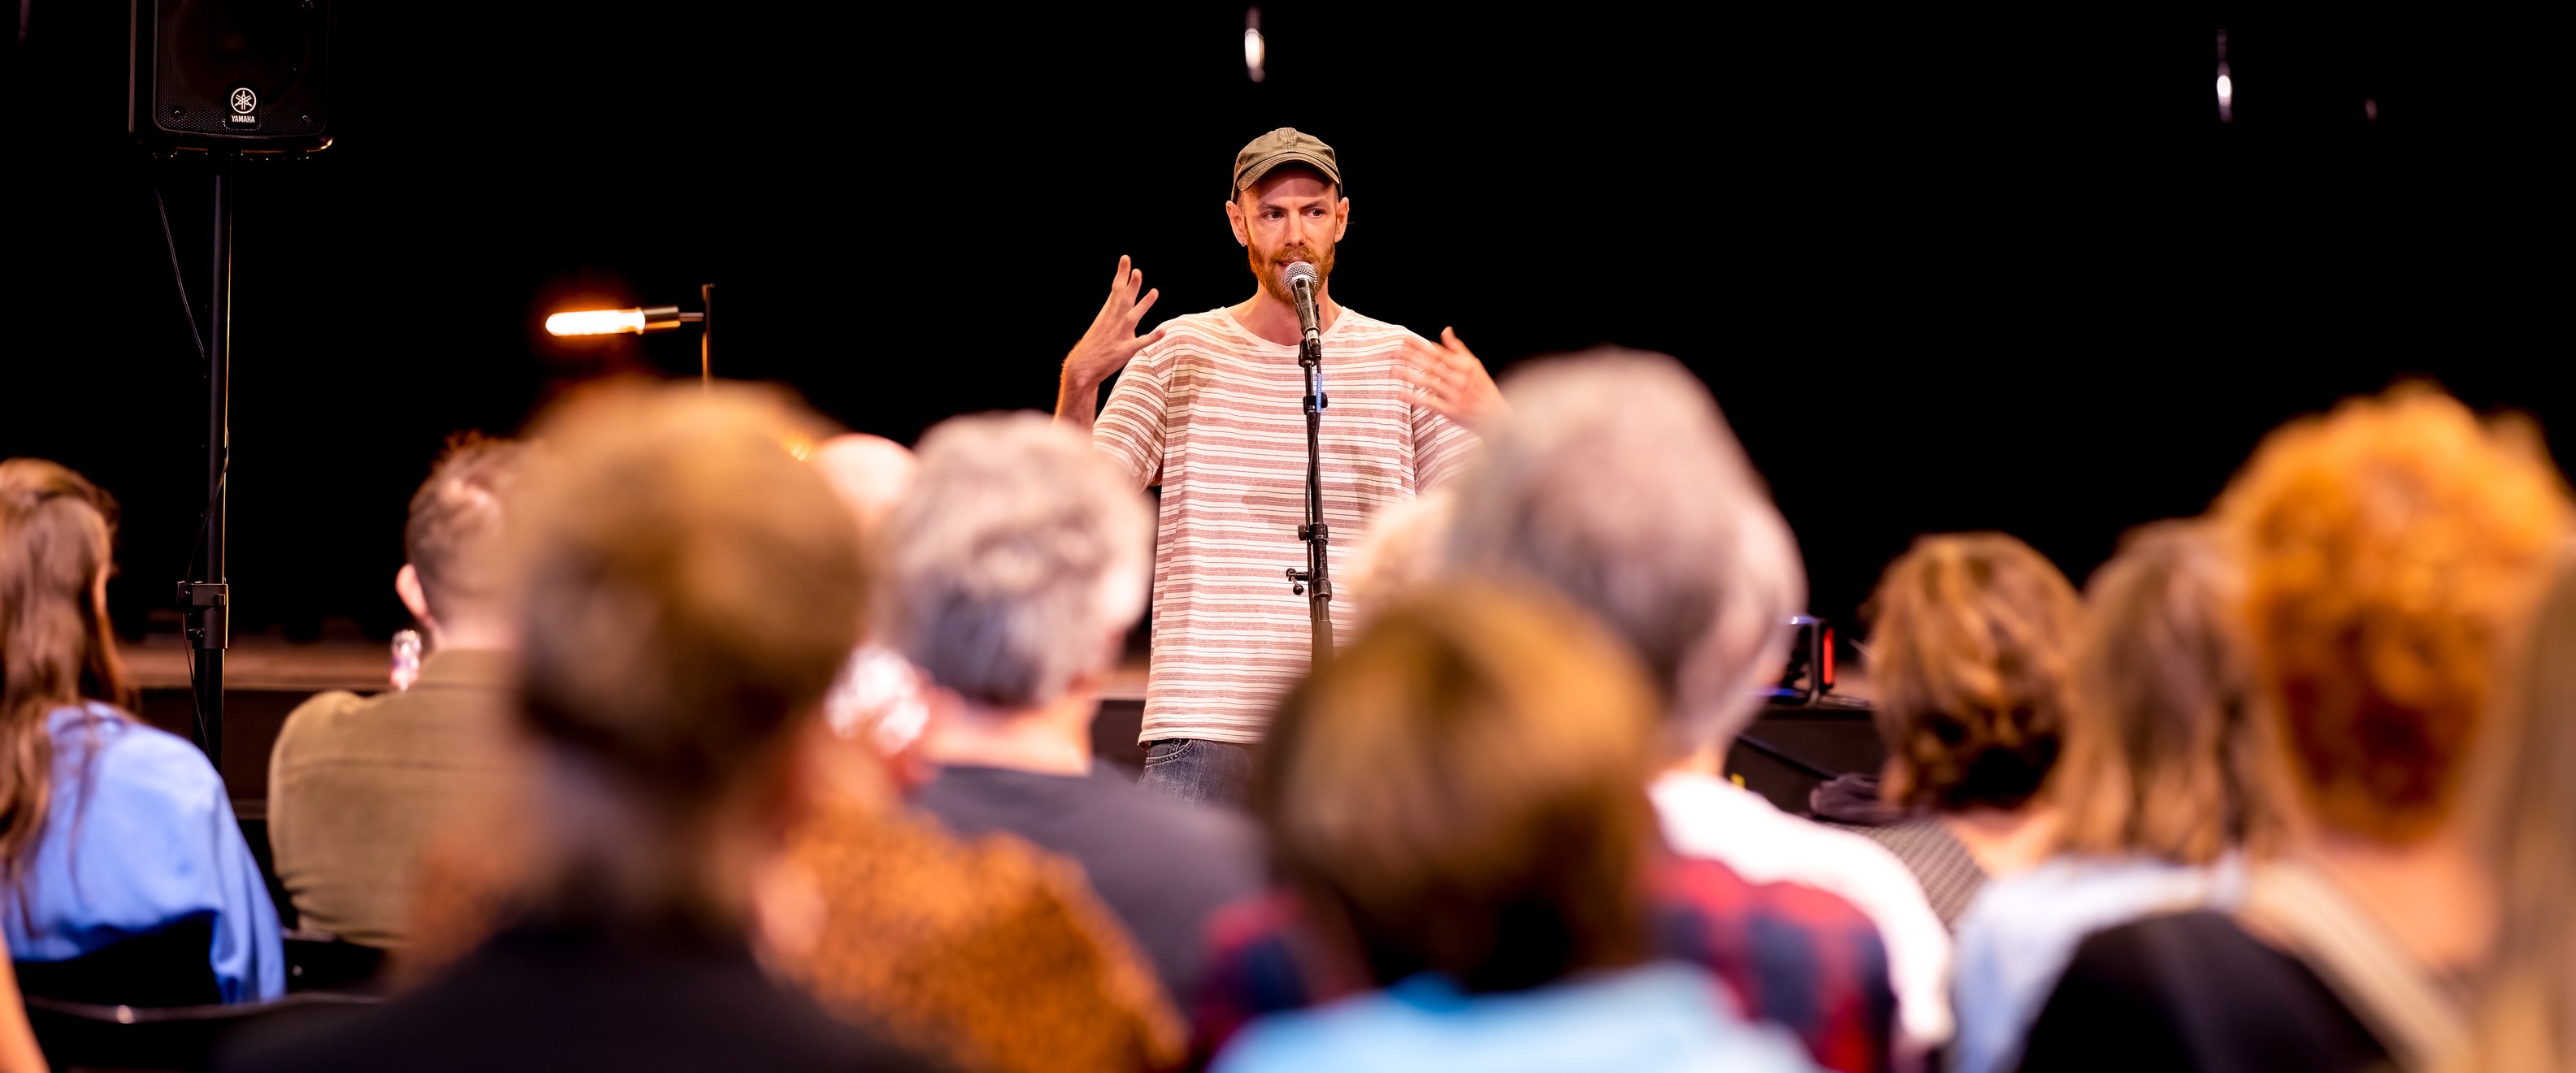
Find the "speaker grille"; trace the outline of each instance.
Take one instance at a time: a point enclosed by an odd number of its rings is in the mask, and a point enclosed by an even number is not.
[[[328,128],[327,101],[324,92],[327,4],[302,0],[157,0],[154,30],[154,124],[171,133],[251,138],[311,136]],[[235,107],[236,91],[247,90],[246,113]]]

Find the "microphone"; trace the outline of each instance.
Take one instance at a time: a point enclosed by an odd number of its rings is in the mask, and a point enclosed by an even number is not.
[[[1310,263],[1302,260],[1290,263],[1283,271],[1284,280],[1294,296],[1303,335],[1310,346],[1315,345],[1320,332],[1316,296],[1320,281],[1319,273]]]

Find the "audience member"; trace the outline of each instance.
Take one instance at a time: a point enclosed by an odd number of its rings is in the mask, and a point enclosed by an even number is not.
[[[821,477],[789,456],[778,440],[801,422],[790,410],[748,390],[689,387],[612,387],[577,398],[539,427],[549,451],[529,459],[511,510],[519,729],[533,758],[519,828],[531,867],[506,928],[415,994],[237,1059],[242,1069],[914,1069],[918,1062],[827,1018],[813,1003],[769,983],[745,939],[756,876],[805,802],[801,733],[859,634],[866,586],[855,530]]]
[[[446,821],[455,802],[496,793],[510,774],[502,737],[507,731],[512,621],[500,592],[500,548],[505,504],[522,462],[522,444],[470,434],[454,439],[411,500],[403,537],[406,563],[396,575],[395,591],[427,635],[429,651],[411,688],[366,698],[338,690],[316,694],[291,713],[278,736],[270,761],[268,820],[274,868],[300,916],[300,927],[371,947],[401,949],[415,871],[429,835]]]
[[[2426,1069],[2455,1051],[2465,1036],[2464,1000],[2454,985],[2484,959],[2495,931],[2491,887],[2456,806],[2466,783],[2502,775],[2469,762],[2496,692],[2489,685],[2525,629],[2570,518],[2566,492],[2535,435],[2519,424],[2484,425],[2455,400],[2412,385],[2285,426],[2268,437],[2219,500],[2216,515],[2244,560],[2244,611],[2259,697],[2284,746],[2290,829],[2281,855],[2252,865],[2244,902],[2231,914],[2202,911],[2165,915],[2099,932],[2081,944],[2030,1034],[2023,1069]]]
[[[1378,606],[1391,604],[1440,577],[1455,504],[1454,485],[1422,494],[1413,500],[1388,506],[1376,516],[1342,565],[1344,580],[1336,585],[1367,595],[1360,608],[1364,614]]]
[[[1654,753],[1656,698],[1634,660],[1570,609],[1488,589],[1460,587],[1384,612],[1336,662],[1292,694],[1275,720],[1256,797],[1283,876],[1351,948],[1381,991],[1348,1002],[1256,1020],[1216,1060],[1224,1073],[1300,1070],[1660,1070],[1809,1068],[1791,1041],[1736,1019],[1723,985],[1694,967],[1652,959],[1648,886],[1654,834],[1652,809],[1640,787]]]
[[[2462,1073],[2551,1073],[2576,1068],[2576,914],[2568,910],[2576,891],[2576,776],[2576,658],[2576,558],[2562,551],[2555,580],[2515,681],[2512,724],[2490,738],[2492,790],[2486,805],[2480,848],[2494,878],[2500,918],[2492,954],[2479,973],[2480,1001],[2473,1017],[2468,1046],[2445,1065]]]
[[[2231,909],[2242,894],[2244,871],[2238,848],[2263,838],[2277,820],[2258,765],[2266,754],[2251,707],[2248,659],[2236,621],[2236,577],[2204,523],[2165,522],[2136,531],[2090,581],[2072,661],[2074,694],[2061,729],[2062,752],[2042,792],[2058,813],[2057,854],[2031,870],[1990,883],[1960,924],[1955,994],[1960,1033],[1951,1053],[1954,1073],[2003,1073],[2018,1061],[2022,1038],[2076,946],[2087,934],[2143,916],[2203,906]]]
[[[26,993],[101,1004],[158,1005],[256,1001],[284,993],[285,973],[276,909],[238,826],[220,774],[191,743],[142,724],[129,714],[136,702],[111,633],[105,596],[117,513],[113,499],[77,473],[46,460],[0,460],[0,919]]]
[[[1448,567],[1461,575],[1524,577],[1551,587],[1604,623],[1643,659],[1660,690],[1667,762],[1650,789],[1667,842],[1682,854],[1714,860],[1754,884],[1799,883],[1846,899],[1878,927],[1899,1009],[1898,1057],[1911,1062],[1948,1039],[1949,935],[1904,864],[1871,840],[1786,814],[1722,774],[1728,747],[1758,711],[1760,691],[1785,663],[1791,635],[1786,622],[1804,600],[1804,578],[1793,539],[1704,385],[1668,357],[1617,350],[1524,366],[1509,380],[1513,415],[1488,442],[1487,464],[1459,487]]]
[[[2038,795],[2059,751],[2070,688],[2068,654],[2080,618],[2078,597],[2058,569],[2025,544],[2002,533],[1926,536],[1890,565],[1871,599],[1870,666],[1876,721],[1890,753],[1880,792],[1888,804],[1937,814],[1990,877],[2016,874],[2043,859],[2054,847],[2057,815]]]
[[[49,1068],[33,1034],[4,941],[0,941],[0,1073],[39,1073]]]
[[[874,623],[843,669],[825,703],[825,721],[838,736],[892,758],[899,784],[908,790],[932,776],[931,765],[918,754],[931,714],[917,668],[884,642],[881,625]],[[877,555],[885,520],[909,492],[919,467],[912,451],[883,437],[846,433],[828,440],[810,459],[856,518],[868,554]],[[882,617],[882,606],[871,608],[871,619]]]
[[[885,529],[893,640],[932,685],[936,715],[926,751],[942,768],[913,802],[963,835],[1007,831],[1080,863],[1092,886],[1151,957],[1162,983],[1176,1000],[1194,993],[1206,923],[1218,906],[1260,892],[1264,879],[1257,834],[1243,817],[1143,789],[1092,757],[1090,725],[1129,628],[1143,610],[1152,522],[1146,502],[1084,439],[1039,414],[962,417],[936,427],[922,440],[920,477]]]
[[[931,821],[903,814],[886,802],[872,808],[844,799],[798,829],[791,861],[811,906],[810,936],[780,958],[788,974],[851,1019],[874,1024],[909,1046],[947,1058],[960,1068],[1003,1073],[1169,1068],[1185,1055],[1186,1031],[1155,977],[1153,964],[1093,893],[1080,866],[1003,832],[963,841]]]

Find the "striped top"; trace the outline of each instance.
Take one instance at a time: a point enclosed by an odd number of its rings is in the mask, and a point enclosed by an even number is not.
[[[1167,321],[1165,338],[1130,360],[1093,428],[1094,446],[1127,468],[1141,486],[1161,484],[1148,690],[1140,739],[1193,738],[1242,743],[1259,742],[1272,706],[1308,668],[1311,642],[1307,599],[1293,594],[1284,570],[1307,562],[1296,532],[1304,520],[1305,438],[1297,348],[1256,338],[1222,308]],[[1410,331],[1345,309],[1322,335],[1326,395],[1320,438],[1323,510],[1335,560],[1345,557],[1378,511],[1450,480],[1476,447],[1475,435],[1416,400],[1414,390],[1395,375]],[[1369,595],[1337,584],[1332,605],[1337,640],[1354,630],[1354,602]]]

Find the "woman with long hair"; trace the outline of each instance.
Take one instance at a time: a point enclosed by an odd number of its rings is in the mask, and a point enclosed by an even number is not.
[[[252,1001],[283,994],[285,974],[277,915],[214,766],[188,742],[142,724],[131,715],[135,695],[116,652],[105,603],[117,510],[113,499],[79,474],[50,461],[22,458],[0,461],[0,916],[26,992],[82,1001],[142,1005]],[[205,928],[207,978],[184,972],[165,980],[138,978],[135,972],[86,973],[76,960],[125,943],[192,941]]]
[[[2252,697],[2249,656],[2233,617],[2241,584],[2209,524],[2176,521],[2135,530],[2088,584],[2071,660],[2073,694],[2061,732],[2062,750],[2042,792],[2057,812],[2056,854],[2036,868],[1988,884],[1960,920],[1954,1004],[1961,1030],[1952,1054],[1955,1073],[1991,1073],[2012,1068],[2025,1033],[2084,936],[2153,913],[2233,904],[2245,885],[2241,848],[2276,838],[2278,808],[2271,803],[2261,761],[2270,755]]]

